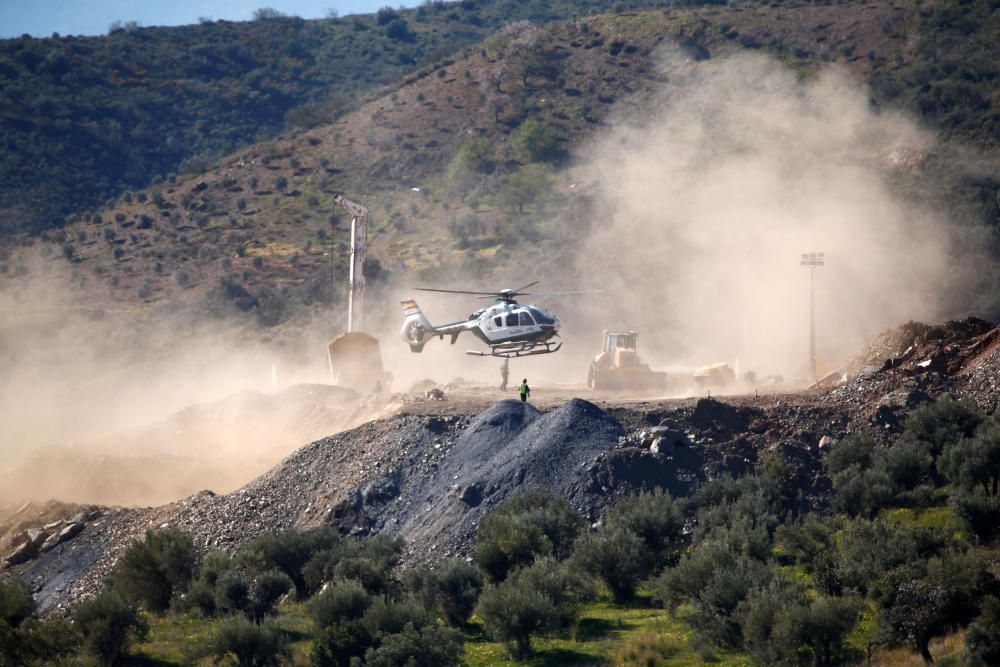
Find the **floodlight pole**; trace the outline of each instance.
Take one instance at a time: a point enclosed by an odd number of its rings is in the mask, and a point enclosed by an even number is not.
[[[814,383],[817,379],[816,364],[815,332],[814,278],[815,268],[824,266],[825,262],[824,253],[811,252],[813,253],[802,253],[800,264],[808,268],[810,277],[810,371]]]

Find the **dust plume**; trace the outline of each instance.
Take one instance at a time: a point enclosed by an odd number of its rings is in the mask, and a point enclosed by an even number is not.
[[[125,504],[154,504],[172,501],[202,489],[226,492],[261,474],[294,449],[363,419],[356,393],[319,384],[328,382],[322,344],[299,337],[296,344],[284,346],[261,338],[224,319],[201,319],[165,308],[154,311],[134,309],[122,312],[81,309],[79,295],[41,280],[26,280],[17,290],[0,292],[0,360],[4,369],[0,387],[0,502],[55,498],[74,501]]]
[[[594,143],[583,172],[609,215],[590,222],[591,233],[576,261],[578,282],[600,282],[610,297],[590,300],[586,316],[598,328],[638,328],[647,355],[662,364],[693,366],[724,360],[744,370],[802,378],[808,375],[810,275],[800,264],[801,253],[825,252],[826,265],[815,270],[817,357],[822,368],[838,363],[881,330],[914,319],[934,320],[949,314],[947,296],[958,280],[945,219],[910,204],[889,188],[892,171],[913,167],[933,144],[933,137],[898,112],[873,110],[865,90],[843,70],[830,68],[806,80],[766,56],[741,56],[695,64],[670,55],[662,63],[669,83],[654,96],[636,101],[611,130]]]

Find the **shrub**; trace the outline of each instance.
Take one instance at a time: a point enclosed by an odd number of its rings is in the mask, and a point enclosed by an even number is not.
[[[74,651],[79,640],[74,630],[63,619],[53,619],[43,623],[37,619],[35,602],[29,587],[23,580],[15,577],[0,581],[0,665],[23,665],[54,661]]]
[[[712,579],[717,573],[732,569],[742,562],[748,560],[757,560],[750,557],[742,540],[734,535],[725,535],[720,531],[711,539],[703,542],[685,554],[674,567],[668,568],[648,583],[655,601],[672,608],[684,601],[694,599],[700,592],[708,587]],[[743,569],[750,569],[749,564]]]
[[[604,519],[604,523],[609,526],[620,526],[635,533],[642,541],[651,561],[659,565],[665,564],[672,555],[671,550],[683,544],[684,513],[680,505],[661,489],[657,488],[652,493],[643,491],[639,494],[620,501],[610,509]]]
[[[967,493],[981,491],[986,497],[995,497],[1000,495],[1000,418],[994,416],[979,426],[974,437],[952,442],[945,445],[937,464],[938,470],[957,487]]]
[[[250,600],[250,587],[248,583],[240,573],[234,570],[230,570],[221,574],[215,583],[214,590],[214,608],[217,613],[224,614],[234,614],[248,611]]]
[[[347,540],[339,539],[328,548],[321,551],[314,555],[303,569],[305,580],[310,590],[316,590],[324,582],[347,579],[357,581],[370,593],[380,594],[388,592],[392,583],[392,569],[397,564],[405,543],[401,538],[392,538],[381,534],[366,540]]]
[[[363,623],[373,637],[399,633],[409,626],[418,629],[435,624],[435,620],[431,612],[424,607],[418,600],[410,595],[399,600],[393,600],[382,597],[376,598],[366,612],[363,618]]]
[[[388,6],[384,6],[376,12],[376,21],[379,26],[384,26],[395,20],[399,19],[400,17],[397,11]]]
[[[968,529],[983,543],[991,543],[1000,533],[1000,497],[964,492],[960,490],[952,493],[949,499],[949,503],[955,513],[963,522]]]
[[[178,529],[168,528],[163,530],[147,530],[144,542],[134,541],[118,562],[111,574],[112,587],[125,601],[140,604],[151,612],[164,612],[169,606],[173,595],[186,589],[191,580],[195,562],[194,543],[189,535]]]
[[[530,567],[516,572],[506,580],[496,585],[487,587],[480,597],[476,612],[483,620],[486,632],[495,640],[508,643],[514,657],[523,659],[531,654],[531,636],[560,627],[565,619],[565,613],[560,608],[562,593],[558,593],[558,599],[553,597],[551,587],[543,589],[536,586]],[[543,560],[531,567],[550,568],[555,564],[550,560]]]
[[[853,598],[835,597],[820,595],[810,600],[809,603],[785,609],[781,619],[783,623],[779,627],[779,636],[789,637],[797,648],[806,647],[812,654],[814,665],[829,665],[836,664],[848,656],[848,650],[845,646],[845,640],[859,617],[858,603]],[[794,653],[789,658],[796,657]]]
[[[190,274],[186,270],[182,269],[178,269],[173,275],[174,280],[177,285],[183,288],[187,288],[191,285],[191,281]]]
[[[180,611],[188,611],[195,610],[207,616],[213,615],[216,610],[215,598],[216,584],[220,577],[232,568],[230,556],[221,550],[213,550],[206,553],[202,559],[195,578],[185,594],[176,602]]]
[[[475,560],[493,581],[502,581],[513,568],[528,565],[540,556],[552,555],[560,560],[569,556],[573,543],[583,524],[583,520],[569,506],[565,499],[554,497],[543,491],[512,497],[500,507],[484,517],[477,531]]]
[[[410,572],[408,580],[408,588],[418,595],[426,607],[438,609],[448,623],[454,626],[463,626],[471,615],[483,586],[482,573],[475,565],[457,557],[440,560],[433,569],[426,568]]]
[[[114,667],[125,664],[131,644],[134,640],[144,638],[148,631],[148,626],[134,607],[127,604],[115,593],[106,591],[89,600],[84,601],[78,606],[73,615],[74,623],[82,637],[86,651],[96,659],[103,667]]]
[[[927,403],[915,409],[906,420],[901,437],[920,443],[935,461],[946,445],[952,444],[973,436],[983,420],[983,416],[968,403],[946,395],[934,403]]]
[[[817,573],[817,587],[830,594],[839,594],[846,590],[855,590],[865,594],[889,571],[912,562],[921,561],[940,553],[947,542],[947,535],[938,529],[901,527],[882,520],[869,521],[864,519],[855,519],[847,524],[839,536],[836,553],[831,555],[831,564]]]
[[[511,135],[512,144],[516,153],[521,161],[526,163],[550,161],[557,157],[560,138],[553,128],[545,123],[533,118],[528,118]]]
[[[417,629],[408,625],[402,632],[386,636],[378,647],[368,649],[365,655],[365,666],[370,667],[396,667],[402,665],[430,665],[444,667],[461,664],[462,636],[460,632],[451,628],[430,625]]]
[[[290,579],[284,573],[274,570],[260,574],[254,579],[251,591],[249,610],[249,615],[254,622],[260,623],[265,616],[274,612],[274,607],[281,597],[290,591],[293,585]]]
[[[828,474],[832,475],[854,469],[865,469],[872,465],[876,443],[869,433],[850,435],[835,443],[825,454],[824,461]]]
[[[291,655],[286,637],[276,624],[269,622],[258,625],[242,617],[234,617],[221,622],[211,641],[210,650],[217,662],[232,654],[240,667],[276,667],[286,661]]]
[[[367,649],[372,646],[373,640],[364,625],[359,619],[354,621],[342,621],[332,626],[323,629],[317,634],[311,654],[311,664],[315,667],[346,667],[364,656]]]
[[[620,525],[602,526],[597,532],[582,536],[578,541],[570,562],[582,571],[599,578],[608,586],[616,602],[628,601],[633,597],[639,581],[649,575],[653,564],[652,552],[648,548],[643,540],[631,530]]]
[[[778,523],[777,516],[781,508],[780,500],[756,477],[747,477],[736,479],[721,477],[702,486],[695,493],[695,504],[698,508],[693,536],[696,541],[715,537],[716,532],[738,547],[737,551],[762,560],[770,556],[770,535]]]
[[[701,586],[691,597],[692,610],[686,619],[699,636],[717,645],[733,649],[743,643],[742,629],[735,613],[739,604],[745,600],[750,592],[767,584],[771,577],[771,571],[767,564],[745,557],[739,557],[708,573]]]
[[[249,542],[239,553],[237,560],[252,572],[264,572],[276,569],[287,575],[294,585],[298,598],[307,596],[308,589],[303,571],[307,563],[319,552],[330,547],[341,538],[329,527],[320,527],[305,531],[291,530],[260,535]]]
[[[982,604],[983,610],[980,616],[969,627],[965,637],[966,655],[970,664],[991,665],[1000,664],[1000,598],[989,596],[984,599]]]
[[[787,617],[787,610],[799,608],[806,605],[808,600],[804,585],[787,580],[775,579],[765,586],[754,590],[742,601],[737,605],[734,616],[740,624],[744,649],[763,664],[794,663],[798,648],[797,643],[790,641],[786,628],[780,627],[785,624]]]
[[[447,178],[455,192],[464,192],[485,175],[492,173],[495,167],[496,149],[494,144],[484,137],[473,137],[466,140],[459,148],[449,163],[447,170]]]
[[[841,519],[824,517],[816,513],[809,513],[796,522],[788,522],[777,527],[774,537],[775,543],[783,557],[792,559],[794,563],[804,566],[807,572],[814,572],[818,555],[829,552],[833,549],[834,533],[841,525]]]
[[[388,38],[397,41],[409,42],[414,40],[415,36],[410,30],[408,23],[402,18],[393,20],[385,26],[385,33]]]
[[[523,214],[526,206],[534,204],[542,206],[552,193],[552,182],[548,167],[540,164],[530,164],[519,168],[508,176],[500,193],[500,201],[503,207],[509,211]]]
[[[308,604],[308,611],[318,628],[324,628],[331,627],[341,622],[360,619],[371,605],[372,600],[362,586],[354,581],[337,582],[311,599]]]

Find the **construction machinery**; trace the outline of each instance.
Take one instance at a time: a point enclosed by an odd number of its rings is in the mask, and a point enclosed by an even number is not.
[[[732,385],[736,379],[735,371],[724,361],[696,368],[692,376],[696,386],[711,389],[725,389]]]
[[[393,377],[384,370],[378,340],[362,331],[364,320],[364,298],[365,288],[364,265],[367,249],[368,208],[339,195],[334,200],[351,214],[351,240],[347,331],[333,338],[327,345],[329,370],[334,383],[364,393],[386,391]]]
[[[638,335],[635,331],[615,332],[604,330],[603,335],[602,351],[594,357],[589,366],[587,383],[589,388],[596,390],[621,391],[661,391],[667,389],[667,373],[654,371],[638,357],[636,341]]]

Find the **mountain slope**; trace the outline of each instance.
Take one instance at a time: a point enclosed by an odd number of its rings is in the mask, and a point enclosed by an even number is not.
[[[775,13],[762,9],[716,8],[604,15],[565,23],[512,25],[463,57],[417,73],[331,123],[296,131],[235,153],[203,173],[180,176],[131,194],[49,236],[59,246],[47,252],[70,259],[76,280],[93,296],[129,302],[201,297],[224,277],[230,278],[222,296],[246,307],[261,299],[243,292],[290,283],[306,290],[303,301],[330,300],[328,250],[343,251],[345,223],[332,199],[340,191],[371,206],[378,230],[373,249],[384,266],[420,269],[454,263],[457,254],[500,264],[511,259],[506,251],[522,239],[566,238],[558,229],[531,231],[522,221],[525,204],[512,209],[505,197],[510,175],[537,157],[542,163],[572,164],[574,153],[620,109],[642,105],[644,96],[664,86],[667,78],[657,69],[658,48],[675,42],[695,58],[717,56],[750,48],[766,48],[806,73],[830,59],[841,58],[862,77],[870,76],[875,60],[898,61],[903,53],[903,39],[883,39],[884,25],[906,26],[907,12],[888,4],[869,3],[859,16],[836,6],[804,6]],[[465,175],[450,170],[460,149],[474,139],[486,140],[493,150],[488,166]],[[517,133],[526,121],[541,125],[552,138],[549,155],[525,155]],[[570,176],[557,174],[550,211],[588,205],[586,196],[568,191]],[[876,59],[844,55],[846,34],[855,49],[884,49]],[[536,225],[552,216],[527,203]]]
[[[609,2],[559,3],[467,0],[461,3],[430,3],[413,10],[381,9],[377,14],[308,21],[261,11],[257,20],[246,22],[211,21],[175,28],[144,28],[131,24],[113,26],[105,36],[0,39],[0,235],[62,227],[67,215],[93,209],[103,199],[179,171],[200,171],[234,148],[274,135],[287,125],[309,126],[357,106],[357,96],[435,62],[480,39],[508,22],[526,19],[546,21],[611,7]],[[631,1],[621,6],[646,6],[657,3]]]

